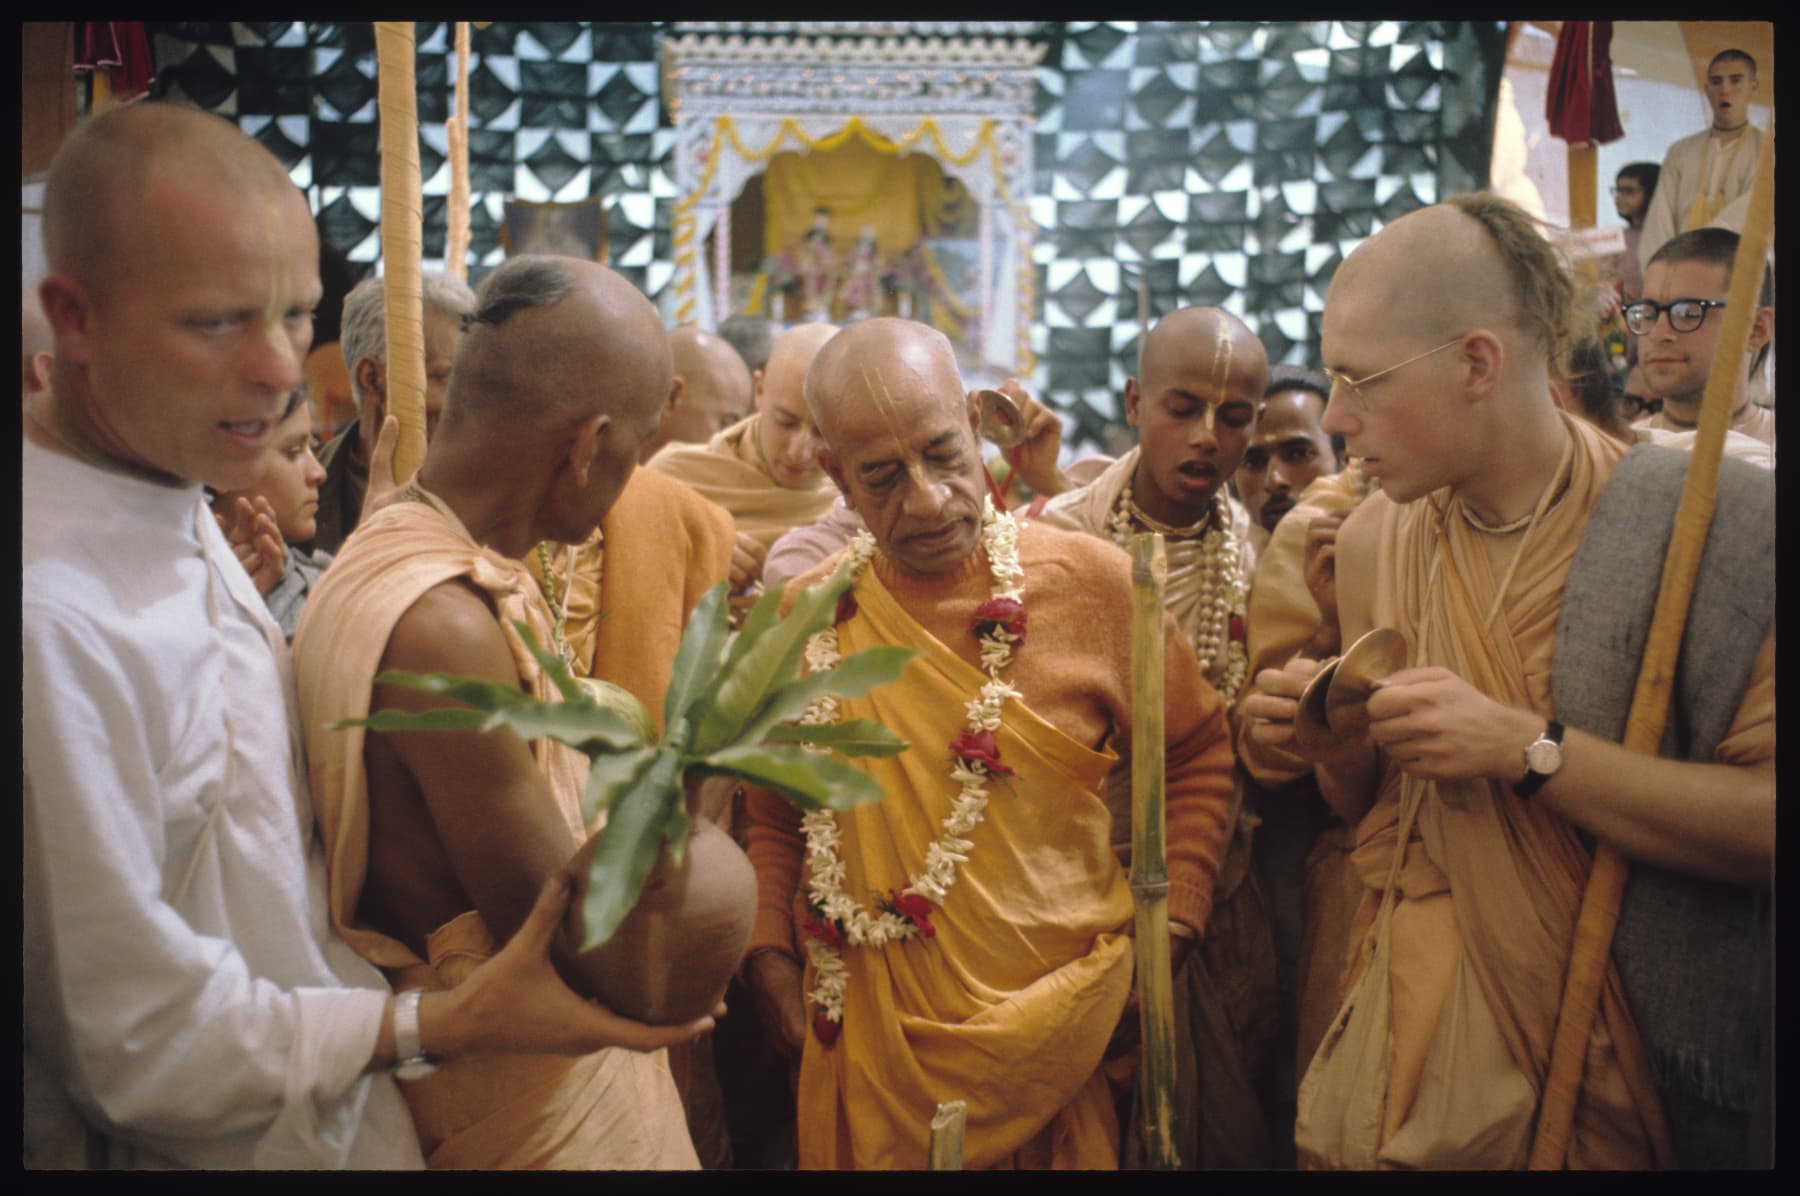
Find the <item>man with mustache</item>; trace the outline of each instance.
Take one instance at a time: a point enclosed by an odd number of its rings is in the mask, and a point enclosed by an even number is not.
[[[1121,1135],[1103,1061],[1129,1007],[1133,969],[1127,927],[1133,911],[1101,785],[1130,740],[1130,577],[1126,557],[1098,540],[995,514],[985,499],[977,422],[948,339],[921,323],[883,318],[853,324],[825,345],[808,376],[806,396],[826,441],[822,464],[871,533],[793,582],[790,595],[848,559],[857,579],[832,628],[806,647],[814,670],[880,643],[922,648],[899,681],[806,715],[809,723],[878,719],[912,744],[901,756],[854,762],[882,784],[886,797],[843,814],[800,815],[774,794],[753,789],[746,805],[749,853],[759,876],[759,911],[745,974],[783,1049],[800,1058],[797,1123],[802,1168],[921,1168],[927,1160],[928,1125],[939,1100],[967,1101],[966,1166],[1115,1168]],[[1231,787],[1226,712],[1173,621],[1165,617],[1167,813],[1172,951],[1178,963],[1207,925]]]
[[[1329,389],[1329,381],[1315,372],[1297,366],[1272,366],[1264,398],[1259,405],[1256,431],[1235,476],[1237,491],[1251,519],[1250,542],[1259,559],[1278,522],[1292,509],[1301,493],[1315,478],[1337,472],[1340,463],[1330,438],[1319,426]]]

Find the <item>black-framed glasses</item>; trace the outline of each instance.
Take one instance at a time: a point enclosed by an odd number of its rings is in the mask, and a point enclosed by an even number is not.
[[[1622,310],[1623,317],[1629,330],[1635,335],[1643,336],[1652,333],[1660,314],[1667,311],[1671,328],[1675,331],[1684,333],[1696,331],[1702,326],[1710,309],[1726,307],[1726,300],[1684,298],[1674,300],[1667,304],[1659,304],[1653,301],[1641,300],[1625,306]]]

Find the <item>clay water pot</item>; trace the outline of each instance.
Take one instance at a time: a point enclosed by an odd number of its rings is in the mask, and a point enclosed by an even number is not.
[[[733,838],[707,817],[694,816],[684,860],[677,867],[666,850],[648,877],[640,899],[606,942],[577,956],[578,987],[625,1017],[652,1024],[678,1024],[713,1012],[743,957],[756,912],[756,883],[752,866]],[[579,946],[585,935],[582,913],[589,865],[599,840],[598,833],[585,843],[574,860],[577,888],[563,925],[570,942]]]

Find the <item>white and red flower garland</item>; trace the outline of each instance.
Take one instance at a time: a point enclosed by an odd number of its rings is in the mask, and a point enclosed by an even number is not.
[[[829,809],[812,810],[801,819],[807,842],[811,914],[801,928],[818,983],[808,995],[815,1006],[813,1030],[827,1047],[835,1041],[841,1027],[847,972],[840,953],[847,947],[872,946],[934,936],[931,912],[942,904],[974,845],[967,837],[983,817],[991,777],[1014,775],[1001,760],[994,734],[1001,725],[1004,702],[1022,695],[998,676],[1026,635],[1026,611],[1020,599],[1023,571],[1018,561],[1016,520],[984,500],[982,536],[990,567],[991,596],[971,617],[971,630],[979,638],[981,666],[990,679],[966,705],[967,726],[950,744],[950,777],[959,789],[938,839],[927,851],[923,870],[904,886],[878,899],[874,910],[866,909],[842,890],[846,869],[839,855],[840,833],[836,815]],[[852,586],[839,601],[837,624],[855,614],[854,586],[876,551],[875,539],[864,530],[851,542]],[[836,625],[810,637],[804,655],[810,671],[833,668],[840,658]],[[834,722],[838,712],[836,698],[820,698],[799,721],[815,725]]]

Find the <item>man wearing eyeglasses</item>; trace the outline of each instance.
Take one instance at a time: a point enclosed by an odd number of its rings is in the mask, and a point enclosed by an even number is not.
[[[1739,239],[1738,234],[1723,229],[1705,228],[1682,234],[1665,243],[1648,262],[1644,298],[1623,308],[1628,327],[1640,338],[1640,355],[1649,387],[1663,399],[1661,410],[1638,421],[1636,426],[1677,431],[1693,431],[1716,352]],[[1734,372],[1731,429],[1773,446],[1775,442],[1775,410],[1749,401],[1748,379],[1761,365],[1772,337],[1774,317],[1772,276],[1765,271],[1743,362]]]
[[[1573,282],[1531,218],[1510,202],[1476,193],[1404,216],[1357,247],[1331,281],[1320,344],[1335,385],[1323,423],[1381,486],[1346,519],[1336,539],[1336,599],[1346,645],[1378,626],[1401,632],[1409,666],[1379,680],[1334,741],[1307,747],[1323,797],[1357,833],[1351,861],[1364,889],[1352,923],[1341,1007],[1301,1082],[1295,1144],[1302,1166],[1517,1169],[1529,1158],[1595,840],[1631,859],[1633,875],[1613,952],[1588,948],[1605,971],[1564,1160],[1572,1168],[1752,1166],[1750,1127],[1767,1036],[1757,1013],[1774,855],[1773,484],[1767,472],[1721,460],[1718,505],[1683,646],[1665,759],[1624,749],[1621,739],[1686,457],[1650,446],[1628,447],[1557,407],[1551,389],[1577,307]],[[1302,657],[1260,674],[1240,709],[1256,741],[1293,750],[1301,697],[1322,662]],[[1670,900],[1660,924],[1641,925],[1643,887]],[[1717,903],[1718,919],[1686,902],[1698,889]],[[1711,1091],[1684,1086],[1697,1074],[1718,1080]]]

